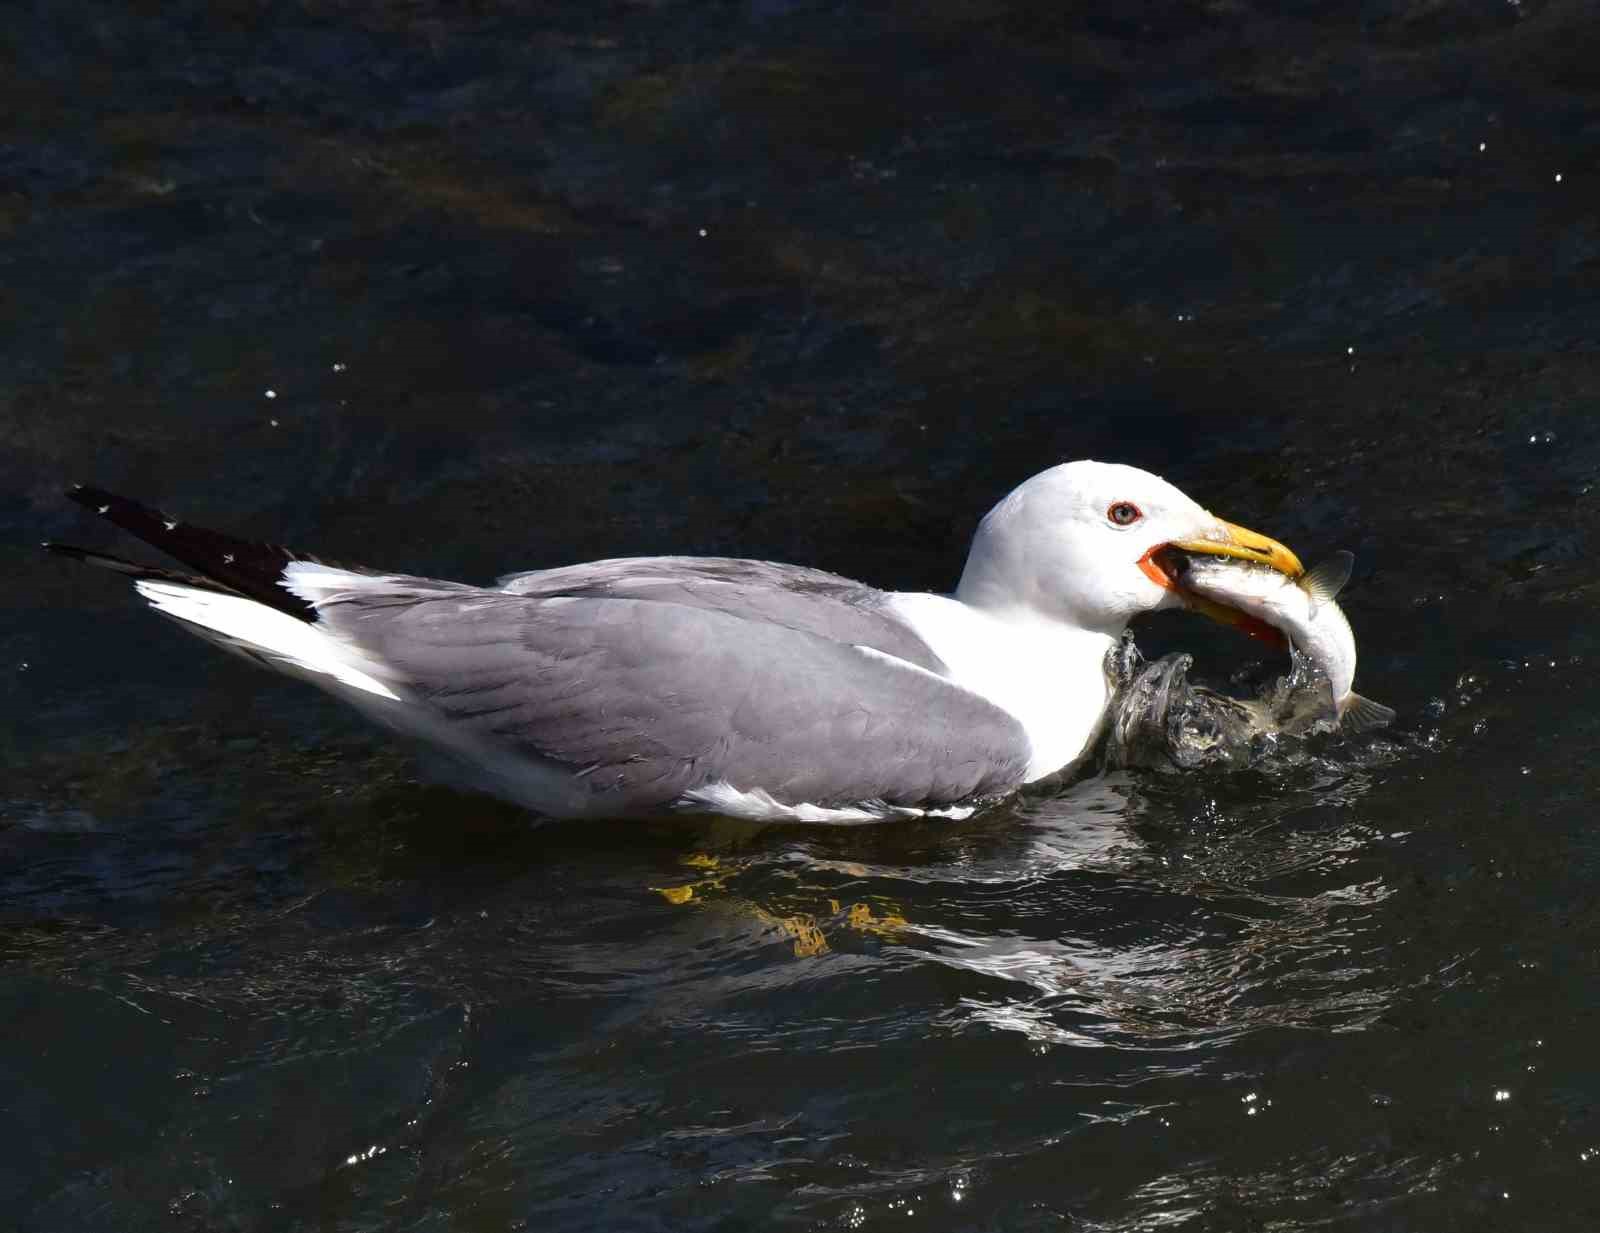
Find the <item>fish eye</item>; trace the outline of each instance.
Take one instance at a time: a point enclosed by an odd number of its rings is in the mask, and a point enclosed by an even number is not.
[[[1142,512],[1139,507],[1130,502],[1123,502],[1113,503],[1107,510],[1107,517],[1115,525],[1125,527],[1131,525],[1143,517]]]

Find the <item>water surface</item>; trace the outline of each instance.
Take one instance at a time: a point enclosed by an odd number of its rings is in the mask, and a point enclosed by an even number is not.
[[[0,608],[0,996],[4,1206],[22,1230],[261,1229],[1574,1229],[1600,1224],[1597,957],[1595,526],[1600,465],[1594,14],[1586,4],[1138,5],[1108,17],[1033,5],[353,5],[319,3],[133,6],[75,0],[0,16],[0,551],[10,584]],[[966,822],[823,831],[714,822],[532,825],[517,811],[418,783],[406,757],[312,691],[251,671],[143,613],[118,584],[36,552],[44,537],[113,546],[58,490],[89,479],[210,524],[344,559],[465,579],[627,552],[734,553],[813,564],[895,588],[950,587],[977,516],[1024,476],[1081,455],[1152,466],[1221,515],[1277,536],[1310,560],[1349,548],[1358,570],[1342,601],[1362,643],[1358,689],[1401,712],[1387,733],[1295,741],[1245,767],[1113,768]],[[1194,652],[1196,678],[1244,694],[1284,667],[1226,632],[1175,615],[1139,627],[1145,653]]]

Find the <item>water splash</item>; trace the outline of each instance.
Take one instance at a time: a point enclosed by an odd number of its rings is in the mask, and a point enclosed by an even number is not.
[[[1107,768],[1195,769],[1209,766],[1252,767],[1284,750],[1285,743],[1338,728],[1329,680],[1310,659],[1293,650],[1290,671],[1267,686],[1258,698],[1234,698],[1189,680],[1193,656],[1176,652],[1147,663],[1129,634],[1113,654],[1112,675],[1118,686],[1111,707],[1105,758]]]

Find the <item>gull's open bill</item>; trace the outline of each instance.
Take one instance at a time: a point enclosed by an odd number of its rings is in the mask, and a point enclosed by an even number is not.
[[[1215,621],[1237,628],[1249,636],[1280,648],[1287,646],[1286,637],[1278,628],[1254,615],[1183,587],[1182,582],[1188,559],[1193,556],[1212,556],[1224,561],[1237,561],[1258,566],[1289,579],[1299,579],[1304,573],[1304,568],[1296,555],[1280,543],[1250,530],[1219,520],[1226,539],[1174,541],[1157,547],[1141,561],[1141,566],[1152,579],[1182,595],[1186,607]]]

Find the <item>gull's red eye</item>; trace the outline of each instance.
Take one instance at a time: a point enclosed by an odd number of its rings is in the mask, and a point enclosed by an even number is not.
[[[1143,516],[1141,510],[1135,505],[1129,502],[1119,502],[1110,506],[1107,512],[1107,516],[1112,523],[1118,526],[1128,526],[1139,520]]]

